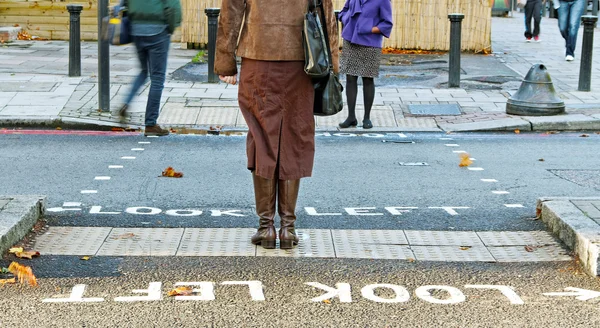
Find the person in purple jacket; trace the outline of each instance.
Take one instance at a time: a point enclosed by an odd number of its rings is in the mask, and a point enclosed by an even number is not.
[[[346,94],[349,113],[347,119],[338,125],[342,128],[346,128],[358,125],[355,109],[358,87],[357,88],[358,76],[362,77],[364,101],[363,129],[369,129],[373,127],[370,117],[371,110],[375,94],[374,78],[379,77],[379,67],[382,54],[383,37],[389,38],[393,27],[391,0],[347,0],[338,17],[342,24],[342,31],[343,45],[340,57],[340,72],[346,74]]]

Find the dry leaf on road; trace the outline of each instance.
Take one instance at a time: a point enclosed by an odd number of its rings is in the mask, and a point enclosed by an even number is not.
[[[323,303],[327,304],[331,304],[331,301],[329,299],[325,299],[324,301],[323,299]]]
[[[179,178],[183,177],[183,173],[181,172],[177,172],[171,167],[169,167],[163,171],[162,174],[163,177],[168,177]]]
[[[462,246],[461,245],[460,250],[468,250],[472,248],[472,246]]]
[[[187,296],[192,294],[194,292],[193,291],[192,287],[186,286],[181,286],[183,287],[178,287],[168,292],[168,296]]]
[[[466,167],[472,164],[474,162],[470,159],[470,155],[467,153],[461,153],[460,156],[461,160],[459,164],[459,167]]]
[[[515,129],[514,132],[516,134],[520,134],[520,130],[519,129]]]
[[[20,258],[24,258],[31,259],[34,257],[39,257],[40,255],[40,253],[36,251],[24,251],[22,252],[16,252],[15,255]]]
[[[127,233],[111,238],[114,239],[127,239],[135,237],[135,234],[133,233]]]
[[[37,286],[37,280],[33,273],[31,268],[27,266],[21,265],[16,262],[12,262],[8,268],[9,272],[18,277],[17,278],[22,285],[24,282],[28,282],[32,286]]]
[[[24,251],[25,250],[21,247],[14,247],[9,249],[9,253],[19,253]]]
[[[527,252],[534,252],[535,248],[534,250],[534,247],[528,245],[524,247]]]
[[[587,134],[583,134],[581,135],[579,136],[581,137],[585,137],[583,138],[588,137],[590,136]]]
[[[91,259],[91,257],[89,256],[85,256],[79,259],[82,260],[87,261]]]
[[[2,286],[6,284],[12,284],[16,283],[16,278],[12,278],[8,279],[0,279],[0,286]]]

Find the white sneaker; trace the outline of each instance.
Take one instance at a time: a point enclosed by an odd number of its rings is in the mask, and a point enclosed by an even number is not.
[[[565,58],[566,61],[573,61],[574,59],[574,57],[570,55],[567,55]]]

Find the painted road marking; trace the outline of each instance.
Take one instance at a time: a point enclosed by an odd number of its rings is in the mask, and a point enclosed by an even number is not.
[[[467,153],[467,152],[463,150],[459,150],[457,151],[453,151],[453,153],[462,154],[463,153]]]
[[[266,250],[251,244],[250,237],[256,232],[256,228],[121,228],[99,227],[55,227],[51,226],[45,233],[36,237],[34,248],[44,254],[53,255],[80,255],[85,248],[86,255],[97,256],[183,256],[197,257],[226,256],[322,258],[355,258],[433,261],[533,262],[548,261],[568,261],[572,259],[550,233],[543,231],[525,231],[492,232],[387,230],[297,229],[300,240],[300,246],[289,252],[283,252],[278,249]],[[527,252],[524,246],[537,247],[534,252]]]
[[[467,302],[480,302],[480,296],[470,297],[468,292],[475,290],[489,291],[506,299],[512,306],[518,306],[526,304],[514,288],[506,285],[468,285],[463,286],[464,291],[455,286],[441,285],[426,285],[417,287],[414,291],[415,297],[426,303],[442,305],[449,305]],[[410,301],[411,293],[405,286],[389,283],[379,283],[362,286],[360,294],[362,298],[379,304],[394,303],[405,303]],[[311,302],[320,303],[330,303],[336,300],[341,303],[351,303],[356,302],[352,296],[352,285],[344,282],[335,283],[334,287],[315,281],[302,283],[313,288],[310,292],[307,288],[308,293],[322,292],[320,296],[313,297],[309,296]],[[173,287],[184,286],[193,286],[192,295],[174,297],[175,301],[194,301],[211,302],[217,300],[217,294],[214,287],[217,283],[210,281],[201,281],[197,282],[176,282]],[[142,296],[121,296],[113,298],[113,302],[158,302],[164,300],[162,288],[163,282],[150,282],[147,289],[133,289],[132,294],[145,294]],[[92,303],[107,302],[104,298],[83,298],[87,284],[76,284],[72,289],[70,296],[66,298],[57,297],[42,299],[42,303]],[[583,302],[592,301],[600,297],[600,292],[596,291],[573,287],[566,287],[564,292],[557,292],[541,293],[542,296],[561,297],[575,297],[575,299]],[[266,302],[264,292],[266,288],[262,282],[257,280],[249,281],[224,281],[218,285],[223,286],[246,286],[252,301]],[[375,290],[389,290],[388,297],[378,296]],[[540,302],[534,299],[530,302]]]
[[[93,179],[95,180],[104,181],[109,180],[112,178],[109,176],[97,176]]]
[[[439,140],[447,140],[445,141],[449,140],[453,140],[453,138],[443,137],[445,138],[439,138]]]
[[[483,182],[491,183],[495,183],[499,181],[495,179],[479,179]]]
[[[130,156],[125,156],[121,157],[121,159],[128,160],[132,160],[136,159],[136,157]]]
[[[109,165],[108,168],[111,169],[121,169],[125,167],[122,165]]]
[[[480,167],[468,167],[468,170],[473,171],[483,171],[484,169]]]
[[[524,208],[524,205],[520,204],[504,204],[505,207],[510,208]]]
[[[82,205],[82,203],[78,202],[64,202],[63,205],[63,207],[78,207]]]
[[[144,151],[144,148],[133,148],[130,150],[135,151]]]
[[[147,141],[142,141],[138,142],[138,144],[151,144],[151,142]]]
[[[450,147],[459,147],[459,145],[457,144],[445,144],[445,146]]]
[[[99,191],[95,190],[81,190],[81,192],[79,193],[84,194],[95,194]]]
[[[511,192],[506,191],[496,190],[491,192],[494,194],[502,195],[504,194],[508,194]]]

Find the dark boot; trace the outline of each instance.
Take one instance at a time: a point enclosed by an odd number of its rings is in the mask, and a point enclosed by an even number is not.
[[[278,211],[281,221],[281,227],[279,231],[280,247],[282,249],[292,249],[294,245],[298,245],[299,239],[295,231],[295,224],[296,218],[295,211],[299,188],[300,180],[279,180],[278,185]]]
[[[276,195],[277,179],[266,179],[257,175],[253,172],[252,174],[253,178],[257,215],[259,216],[259,227],[256,233],[251,238],[251,242],[256,245],[260,245],[266,249],[274,249],[276,245],[277,232],[274,226],[275,209]]]

